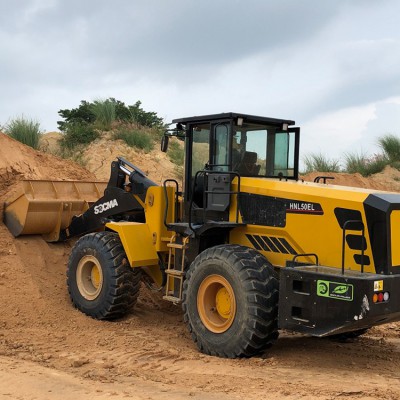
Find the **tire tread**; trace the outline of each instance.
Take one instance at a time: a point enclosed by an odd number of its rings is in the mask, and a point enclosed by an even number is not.
[[[184,284],[183,299],[182,305],[184,313],[184,320],[193,339],[201,352],[211,355],[216,355],[229,358],[243,357],[249,357],[261,352],[272,344],[278,337],[277,319],[278,311],[278,283],[277,276],[271,265],[261,254],[250,248],[238,245],[219,245],[204,251],[197,257],[188,270]],[[244,330],[242,337],[237,339],[234,349],[229,350],[212,348],[205,338],[194,328],[188,311],[189,287],[192,277],[197,274],[203,263],[211,259],[223,260],[234,267],[239,279],[242,283],[247,301],[250,322]]]
[[[131,268],[126,258],[125,252],[117,234],[113,232],[99,232],[86,235],[79,239],[72,250],[67,271],[67,284],[70,297],[74,306],[86,314],[97,319],[107,319],[107,320],[119,318],[126,314],[136,302],[139,293],[141,276],[140,270]],[[100,306],[93,310],[88,310],[81,301],[80,296],[76,296],[72,287],[75,279],[74,274],[75,269],[73,263],[74,255],[86,248],[94,248],[102,253],[106,261],[104,268],[110,269],[110,289],[106,294],[105,299]]]

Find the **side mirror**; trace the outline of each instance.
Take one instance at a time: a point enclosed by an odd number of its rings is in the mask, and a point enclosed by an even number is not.
[[[161,151],[165,153],[167,152],[169,140],[169,136],[164,135],[161,139]]]

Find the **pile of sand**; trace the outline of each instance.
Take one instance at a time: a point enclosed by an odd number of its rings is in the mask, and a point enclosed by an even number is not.
[[[63,330],[63,323],[59,320],[67,321],[74,310],[70,303],[65,284],[65,277],[66,265],[73,242],[51,244],[47,243],[39,236],[23,236],[15,239],[0,219],[0,303],[4,305],[3,317],[0,321],[7,321],[6,325],[10,327],[55,324]],[[118,145],[111,149],[107,140],[101,140],[92,144],[85,152],[91,161],[90,166],[98,172],[98,176],[72,161],[63,159],[56,156],[38,151],[26,146],[4,134],[0,133],[0,215],[5,202],[17,189],[20,181],[25,179],[34,180],[47,179],[56,181],[69,180],[88,181],[108,179],[111,163],[124,148]],[[153,299],[153,295],[144,290],[141,300],[157,308],[157,299]],[[154,172],[153,179],[158,181],[162,174]],[[148,165],[158,165],[153,156]],[[53,146],[58,135],[51,135]],[[90,320],[79,314],[79,318],[86,322]],[[35,314],[35,323],[29,320]],[[16,291],[16,282],[20,282]],[[121,154],[127,157],[132,154]]]
[[[0,133],[0,201],[4,201],[3,197],[13,188],[15,184],[24,179],[40,179],[63,180],[92,180],[95,178],[93,174],[73,162],[59,158],[49,154],[45,154],[28,147],[4,134]]]
[[[110,173],[111,162],[115,160],[119,156],[121,156],[134,165],[138,167],[152,180],[157,184],[161,184],[166,179],[171,178],[178,179],[177,166],[170,161],[166,153],[163,153],[157,148],[147,153],[143,151],[130,147],[121,140],[111,140],[106,138],[102,138],[91,143],[82,154],[83,161],[87,169],[93,173],[99,179],[104,180],[108,180]]]
[[[52,309],[51,303],[58,297],[65,298],[64,276],[65,272],[65,264],[68,252],[66,245],[51,246],[38,237],[25,237],[15,240],[3,223],[1,217],[0,226],[0,301],[3,306],[3,324],[10,326],[20,326],[31,325],[41,315]],[[91,173],[73,162],[40,152],[28,147],[4,134],[0,133],[0,212],[3,207],[4,201],[11,196],[17,188],[20,181],[26,179],[77,180],[92,180],[96,177]],[[31,321],[30,316],[36,316]],[[55,310],[51,311],[56,315]]]
[[[314,181],[315,177],[322,176],[333,177],[333,180],[327,180],[328,185],[337,185],[362,188],[396,192],[400,191],[400,171],[394,168],[387,166],[382,172],[368,177],[364,177],[358,173],[354,174],[340,173],[314,172],[308,174],[300,177],[306,181]]]
[[[141,169],[152,180],[159,185],[166,179],[170,178],[177,179],[181,183],[182,180],[179,173],[177,165],[171,162],[166,153],[162,153],[157,143],[154,149],[147,153],[142,150],[128,146],[124,141],[112,139],[110,133],[102,133],[100,138],[91,143],[81,152],[75,155],[87,170],[93,173],[98,180],[109,180],[111,164],[116,158],[120,156]],[[55,154],[60,153],[60,141],[62,138],[62,134],[58,132],[50,132],[42,135],[40,147],[43,151]]]

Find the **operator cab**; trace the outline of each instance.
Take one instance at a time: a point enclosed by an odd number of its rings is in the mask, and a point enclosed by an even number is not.
[[[217,114],[175,119],[176,127],[167,131],[163,139],[162,150],[166,152],[169,136],[175,136],[185,141],[185,179],[184,198],[186,215],[193,215],[192,210],[197,208],[214,213],[213,219],[221,219],[226,220],[228,207],[231,196],[231,183],[237,176],[238,180],[245,177],[261,178],[298,179],[299,147],[299,128],[290,127],[296,123],[291,120],[276,119],[236,113]]]

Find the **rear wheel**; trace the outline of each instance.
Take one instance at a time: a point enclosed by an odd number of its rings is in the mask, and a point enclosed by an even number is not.
[[[200,350],[207,354],[231,358],[254,355],[262,351],[277,338],[278,282],[273,268],[263,256],[254,250],[239,245],[221,245],[206,250],[197,257],[189,268],[184,285],[183,302],[184,318],[195,342]]]
[[[113,232],[99,232],[97,233],[89,234],[79,239],[72,250],[68,265],[67,276],[68,291],[74,306],[89,316],[99,319],[113,319],[123,316],[135,303],[139,294],[140,282],[140,270],[131,268],[128,262],[121,243],[117,234]]]

